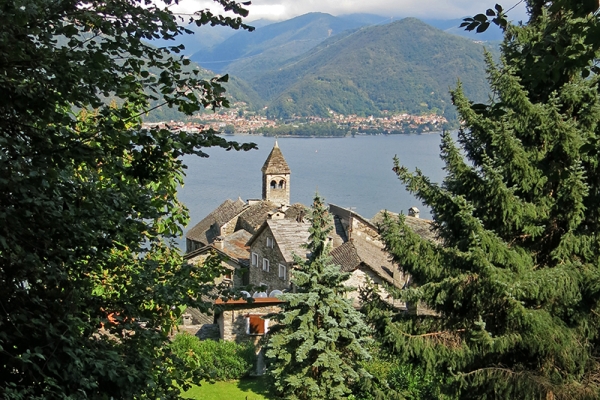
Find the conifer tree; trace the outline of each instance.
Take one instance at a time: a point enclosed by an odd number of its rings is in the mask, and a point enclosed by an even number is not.
[[[395,172],[407,188],[431,208],[439,242],[426,242],[407,228],[402,217],[398,221],[386,220],[383,237],[394,258],[412,277],[415,286],[401,294],[406,300],[421,301],[435,312],[434,316],[395,315],[380,302],[367,303],[366,310],[382,341],[404,359],[441,373],[449,370],[454,385],[446,389],[462,398],[510,398],[529,399],[552,398],[600,398],[599,340],[600,336],[600,151],[599,138],[600,105],[598,59],[600,25],[597,13],[574,1],[528,0],[529,23],[517,26],[499,24],[506,29],[500,64],[488,58],[488,77],[493,94],[488,104],[472,104],[459,87],[451,93],[463,124],[455,142],[449,132],[442,135],[441,155],[448,175],[441,185],[433,183],[418,170],[412,174],[395,159]],[[496,8],[500,17],[492,22],[503,21],[502,9]],[[487,17],[481,15],[474,17],[481,23]]]
[[[282,295],[283,304],[281,313],[270,317],[278,323],[270,329],[268,348],[266,353],[269,363],[268,372],[273,380],[275,391],[283,397],[293,399],[335,399],[346,398],[352,385],[366,372],[357,363],[370,357],[364,346],[370,340],[366,325],[361,315],[343,295],[351,289],[342,284],[350,275],[341,272],[339,266],[333,264],[329,256],[330,248],[328,237],[332,229],[332,220],[321,199],[317,194],[314,201],[310,219],[311,223],[309,241],[306,246],[311,254],[306,261],[295,255],[295,261],[298,266],[294,271],[292,280],[297,292]]]

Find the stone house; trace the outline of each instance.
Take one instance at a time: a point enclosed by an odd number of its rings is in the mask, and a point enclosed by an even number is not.
[[[304,219],[308,209],[301,204],[290,205],[290,181],[291,171],[276,141],[262,168],[262,199],[244,201],[240,199],[233,201],[228,199],[186,233],[187,260],[191,262],[202,262],[212,250],[226,257],[224,265],[232,272],[221,279],[229,279],[234,287],[247,286],[264,287],[255,291],[293,290],[290,282],[296,264],[294,254],[306,260],[307,250],[302,246],[308,241],[310,224]],[[385,297],[384,283],[401,288],[407,285],[409,278],[404,275],[400,267],[392,262],[381,241],[378,227],[383,217],[383,212],[378,213],[373,220],[366,219],[353,211],[330,203],[329,210],[334,220],[334,228],[329,238],[332,249],[331,255],[334,263],[338,264],[342,270],[352,273],[346,284],[356,288],[364,285],[368,278],[379,287]],[[219,330],[221,339],[232,339],[232,329],[238,330],[234,337],[244,337],[238,332],[242,324],[233,310],[244,310],[249,315],[267,314],[232,302],[215,316],[216,320],[233,318],[236,324],[221,324]],[[405,222],[420,235],[431,238],[431,222],[418,218],[418,209],[412,208]],[[350,295],[358,306],[358,291],[354,290]],[[405,307],[405,304],[393,304],[398,307]],[[260,303],[270,303],[262,298]]]
[[[224,340],[240,342],[250,340],[257,344],[264,335],[268,333],[269,325],[269,320],[263,317],[269,314],[279,312],[282,301],[274,297],[254,298],[252,304],[244,299],[223,301],[219,299],[215,303],[218,311],[217,322],[222,340]]]
[[[221,257],[223,267],[227,268],[227,273],[216,280],[216,284],[224,282],[228,282],[234,287],[246,286],[249,282],[248,276],[249,256],[247,241],[253,236],[245,230],[239,230],[227,236],[217,236],[211,244],[196,249],[184,255],[184,260],[192,264],[203,264],[210,255],[216,253]]]
[[[294,266],[294,254],[306,259],[307,250],[302,247],[308,240],[310,223],[303,221],[280,219],[267,219],[254,236],[247,242],[250,249],[250,261],[249,272],[250,282],[255,285],[264,286],[269,290],[290,290],[291,271]]]

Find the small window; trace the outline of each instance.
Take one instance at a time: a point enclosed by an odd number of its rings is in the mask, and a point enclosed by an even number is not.
[[[263,270],[265,271],[269,271],[269,260],[267,259],[263,259]]]
[[[285,281],[287,277],[286,274],[286,266],[281,264],[279,264],[279,278],[283,279]]]
[[[285,187],[285,182],[284,180],[280,180],[278,186],[279,189],[284,189]]]
[[[258,266],[258,254],[254,253],[252,253],[252,257],[251,262],[252,262],[252,266]]]
[[[262,319],[260,315],[254,315],[250,314],[246,317],[247,327],[247,334],[252,335],[263,335],[268,332],[268,328],[269,320],[267,319]]]
[[[274,180],[272,180],[270,184],[271,189],[276,189],[277,186],[277,182]]]
[[[266,244],[268,248],[273,248],[273,238],[269,237],[267,237],[266,240]]]
[[[227,271],[224,275],[224,279],[228,280],[232,280],[233,276],[233,271],[231,270],[227,270]]]

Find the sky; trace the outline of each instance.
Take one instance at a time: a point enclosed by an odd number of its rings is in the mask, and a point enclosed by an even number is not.
[[[510,20],[526,20],[525,8],[523,0],[498,0],[494,1],[484,0],[344,0],[252,0],[252,4],[248,8],[250,12],[247,21],[259,19],[284,20],[310,12],[322,12],[334,15],[340,15],[356,13],[366,13],[380,15],[386,17],[415,17],[423,19],[452,19],[484,13],[486,9],[491,8],[499,1],[503,8],[507,10],[516,5],[508,14]],[[198,10],[207,9],[221,13],[219,7],[214,1],[206,0],[180,0],[180,4],[172,7],[173,11],[183,13],[191,13]]]

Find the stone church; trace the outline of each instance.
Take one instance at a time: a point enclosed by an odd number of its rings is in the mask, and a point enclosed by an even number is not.
[[[187,314],[188,324],[218,323],[219,335],[222,339],[237,340],[263,334],[268,330],[268,322],[256,317],[267,313],[258,306],[263,303],[271,307],[277,304],[276,294],[293,289],[291,282],[295,265],[294,254],[306,259],[308,255],[302,245],[308,241],[310,224],[306,217],[308,210],[303,204],[290,204],[291,170],[276,141],[262,168],[262,199],[238,200],[226,200],[186,233],[186,261],[193,263],[202,263],[208,255],[215,252],[223,256],[223,265],[229,270],[221,279],[235,288],[252,287],[247,294],[261,300],[250,306],[243,300],[220,303],[222,312],[209,321],[199,315]],[[404,275],[400,267],[392,262],[381,241],[377,225],[382,219],[383,211],[370,220],[365,218],[351,210],[330,204],[329,209],[334,221],[334,227],[328,239],[332,247],[331,255],[334,263],[351,275],[347,282],[349,286],[360,288],[369,279],[378,286],[385,298],[384,283],[401,288],[408,283],[408,276]],[[417,209],[412,207],[405,222],[417,233],[432,240],[431,222],[419,218]],[[358,290],[349,294],[358,307]],[[405,304],[394,304],[404,308]]]

